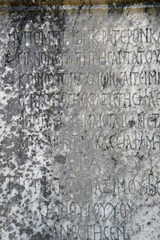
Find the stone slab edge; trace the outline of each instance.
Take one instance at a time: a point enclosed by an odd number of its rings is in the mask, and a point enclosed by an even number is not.
[[[160,3],[160,0],[8,0],[10,1],[4,0],[0,0],[0,6],[46,6],[65,5],[91,5],[110,4],[116,4],[114,5],[123,4],[155,4],[155,5]]]

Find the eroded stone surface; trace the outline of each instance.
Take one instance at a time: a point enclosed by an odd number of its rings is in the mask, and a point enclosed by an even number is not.
[[[1,224],[0,239],[5,240],[108,240],[154,240],[160,238],[159,202],[160,188],[160,165],[159,161],[160,145],[160,92],[159,88],[160,80],[159,66],[160,62],[160,27],[159,8],[139,5],[120,8],[111,5],[97,7],[93,6],[42,8],[41,11],[30,8],[11,8],[0,12],[0,75],[1,79],[0,92],[0,118],[1,158],[0,162],[1,176],[0,194]]]

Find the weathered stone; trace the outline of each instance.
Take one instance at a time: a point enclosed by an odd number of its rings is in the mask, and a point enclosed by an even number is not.
[[[137,1],[135,5],[132,1],[82,1],[53,1],[15,1],[0,1],[0,76],[1,80],[0,91],[0,148],[1,152],[0,165],[0,213],[0,239],[5,240],[137,240],[156,240],[160,238],[160,210],[159,206],[160,192],[160,89],[160,22],[158,1]]]

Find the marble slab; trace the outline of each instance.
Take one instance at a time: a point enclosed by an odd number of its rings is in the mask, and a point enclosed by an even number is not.
[[[96,4],[59,5],[47,4],[43,1],[39,4],[35,1],[29,6],[22,1],[21,3],[1,1],[0,14],[0,163],[0,240],[156,240],[160,239],[160,106],[160,10],[158,2],[152,2],[132,4],[128,2],[113,4],[109,2],[100,2]]]

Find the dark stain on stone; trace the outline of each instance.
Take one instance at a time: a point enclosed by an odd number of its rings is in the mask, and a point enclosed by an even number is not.
[[[9,238],[10,240],[14,239],[14,235],[16,234],[10,233],[9,234]]]
[[[14,189],[19,190],[21,186],[22,185],[17,184],[19,183],[10,182],[9,184],[9,188],[10,190]]]
[[[11,92],[11,90],[10,89],[6,89],[5,92],[6,94],[10,94]]]
[[[115,18],[116,19],[117,19],[121,16],[123,12],[123,7],[125,7],[121,4],[114,5],[112,4],[108,4],[108,12],[109,16],[112,15],[113,16],[114,14]]]
[[[54,130],[56,131],[60,130],[61,126],[62,128],[62,123],[60,122],[54,125]]]
[[[7,103],[6,111],[7,109],[6,120],[8,124],[12,119],[13,117],[18,115],[20,111],[20,107],[19,100],[18,98],[10,98]]]
[[[63,171],[63,175],[67,175],[67,171]]]
[[[0,176],[0,183],[4,181],[5,179],[5,177],[1,175]]]
[[[128,123],[130,128],[131,128],[135,125],[135,121],[134,120],[130,120]]]
[[[138,155],[139,160],[143,160],[144,155],[143,157],[143,155],[139,156]]]
[[[122,79],[118,77],[116,79],[117,84],[121,84],[122,83]]]
[[[131,20],[129,23],[130,26],[133,26],[133,22]]]
[[[31,228],[27,228],[25,231],[26,234],[29,235],[33,234],[33,230]]]
[[[12,170],[16,168],[16,165],[11,162],[10,161],[9,166]]]
[[[103,83],[103,89],[105,89],[107,85],[107,81],[106,76],[104,76]]]
[[[65,164],[66,161],[66,157],[62,155],[56,155],[58,156],[54,156],[56,157],[54,158],[57,163],[61,164]]]
[[[149,14],[150,13],[150,9],[146,6],[145,8],[144,6],[144,12]]]
[[[59,205],[60,201],[58,200],[56,200],[55,203],[57,205]]]
[[[20,234],[24,234],[22,233],[24,232],[29,236],[33,234],[33,230],[31,228],[28,228],[24,229],[20,229]]]
[[[140,155],[138,151],[136,155],[140,161],[142,161],[144,157],[144,155]]]
[[[32,235],[31,240],[45,240],[43,236],[39,231],[37,234]]]
[[[59,187],[62,191],[65,187],[63,185],[60,185]]]
[[[16,127],[14,126],[12,126],[10,130],[13,132],[15,132],[16,131]]]
[[[113,157],[112,158],[115,168],[117,166],[118,162],[118,160]]]
[[[48,235],[45,235],[45,240],[50,240],[51,238],[50,234],[46,234]]]
[[[46,176],[43,176],[41,180],[41,191],[44,197],[46,198],[51,195],[51,191],[49,191],[47,185],[48,187],[48,182]]]

